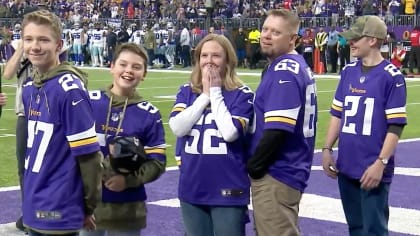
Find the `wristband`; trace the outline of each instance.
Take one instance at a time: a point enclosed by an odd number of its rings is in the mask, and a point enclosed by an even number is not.
[[[329,147],[323,147],[322,150],[323,153],[326,149],[327,150],[331,153],[333,153],[333,149]]]

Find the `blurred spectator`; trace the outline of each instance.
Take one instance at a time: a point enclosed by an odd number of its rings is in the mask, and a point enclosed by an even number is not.
[[[416,6],[416,1],[414,0],[402,0],[402,4],[404,5],[404,13],[407,15],[411,15],[415,14]]]
[[[388,6],[388,10],[392,15],[397,16],[399,15],[400,9],[401,4],[399,0],[390,0]]]
[[[181,32],[180,39],[180,44],[182,48],[181,57],[182,62],[183,60],[183,68],[185,68],[191,66],[191,57],[190,52],[191,38],[190,33],[186,24],[185,24]]]
[[[259,56],[260,40],[260,32],[257,28],[257,25],[253,23],[252,28],[248,35],[248,40],[250,43],[250,48],[251,52],[250,59],[250,69],[256,69],[256,65],[259,60],[260,54]]]
[[[302,38],[301,41],[303,49],[303,56],[310,68],[314,69],[313,66],[313,60],[314,42],[314,38],[312,32],[310,28],[305,29],[305,33]]]
[[[406,55],[406,51],[405,51],[402,43],[400,42],[398,42],[396,47],[393,49],[391,57],[391,63],[395,65],[395,66],[401,70],[402,68],[403,62],[405,59]]]
[[[238,30],[238,32],[235,38],[235,41],[236,51],[238,59],[238,66],[245,68],[247,68],[248,65],[246,51],[246,45],[248,41],[248,38],[243,31],[243,29],[241,26]]]
[[[337,69],[338,53],[338,49],[337,51],[338,45],[337,47],[338,41],[338,32],[335,27],[336,26],[332,26],[328,34],[328,43],[327,41],[328,53],[329,61],[331,65],[331,73],[337,73]]]

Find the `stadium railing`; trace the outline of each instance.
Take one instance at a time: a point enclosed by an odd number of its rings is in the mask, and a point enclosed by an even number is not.
[[[261,27],[263,20],[260,18],[217,18],[213,19],[205,18],[197,18],[193,19],[185,19],[179,20],[175,19],[170,21],[180,27],[185,24],[191,26],[196,25],[202,29],[207,29],[211,26],[218,28],[223,25],[227,29],[236,29],[240,27],[249,28],[254,25]],[[311,28],[331,26],[334,25],[340,27],[345,27],[350,25],[356,17],[339,17],[335,19],[331,17],[301,17],[301,26],[305,28],[311,27]],[[388,26],[413,26],[420,25],[420,16],[414,15],[399,15],[397,16],[383,16],[383,18],[386,22]],[[135,24],[140,27],[144,24],[151,26],[159,21],[155,19],[128,19],[130,18],[114,19],[101,18],[97,21],[107,25],[114,25],[123,24],[127,26]],[[11,27],[17,23],[20,23],[21,18],[0,18],[0,27],[6,26],[7,27]],[[72,21],[66,19],[62,19],[63,22],[70,26]]]

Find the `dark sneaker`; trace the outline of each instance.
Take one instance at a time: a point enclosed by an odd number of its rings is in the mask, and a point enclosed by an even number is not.
[[[22,231],[25,231],[25,227],[23,225],[22,216],[20,216],[16,222],[16,228]]]

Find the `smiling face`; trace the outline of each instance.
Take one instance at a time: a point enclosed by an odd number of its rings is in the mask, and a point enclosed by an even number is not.
[[[226,54],[222,46],[217,42],[213,40],[204,43],[201,49],[201,51],[199,61],[200,68],[202,72],[206,71],[209,67],[211,67],[217,70],[221,76],[224,75],[227,61],[226,58]]]
[[[146,73],[146,67],[145,59],[139,55],[131,51],[125,50],[120,52],[118,57],[111,65],[111,73],[113,77],[113,85],[112,92],[120,96],[126,96],[130,95],[135,88],[136,88],[140,81],[143,81]]]
[[[48,25],[42,24],[37,24],[30,22],[24,27],[23,32],[23,42],[24,50],[25,54],[31,62],[34,67],[38,69],[39,72],[44,73],[48,71],[57,65],[58,65],[58,56],[60,52],[62,45],[62,41],[55,38],[55,34],[52,29]]]
[[[369,52],[370,52],[372,47],[376,44],[376,39],[369,37],[360,37],[362,38],[353,39],[349,40],[350,50],[350,52],[353,57],[362,58],[368,56]]]

